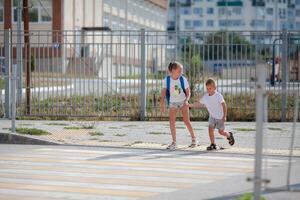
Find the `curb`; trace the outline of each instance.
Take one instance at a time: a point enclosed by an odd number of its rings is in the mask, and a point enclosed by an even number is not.
[[[44,140],[33,138],[28,137],[19,135],[18,134],[10,133],[0,133],[0,144],[23,144],[40,145],[59,145],[59,143],[56,143]]]

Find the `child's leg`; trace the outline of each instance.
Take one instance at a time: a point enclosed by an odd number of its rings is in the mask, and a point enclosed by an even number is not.
[[[183,120],[190,134],[193,141],[197,140],[196,139],[196,137],[194,131],[190,122],[189,111],[189,110],[188,106],[183,106],[181,109]]]
[[[214,130],[214,128],[210,127],[208,127],[209,132],[209,136],[211,144],[215,144]]]
[[[226,137],[229,142],[229,143],[231,146],[234,145],[235,141],[234,137],[232,132],[226,132],[223,130],[219,130],[219,133],[224,136]]]
[[[219,130],[219,134],[227,138],[229,137],[229,133],[224,130],[220,129]]]
[[[176,131],[175,124],[177,112],[177,109],[172,107],[169,110],[169,121],[170,129],[172,137],[172,141],[176,143]]]

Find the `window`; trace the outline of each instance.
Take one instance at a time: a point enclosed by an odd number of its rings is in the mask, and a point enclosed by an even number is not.
[[[29,21],[32,22],[51,22],[52,20],[52,0],[29,0]],[[18,12],[17,8],[18,4],[18,0],[13,0],[13,14],[14,22],[18,21],[17,20],[17,12]]]
[[[282,19],[286,18],[286,10],[284,9],[279,9],[279,17]]]
[[[267,8],[266,10],[267,14],[272,15],[273,15],[273,8]]]
[[[280,25],[281,29],[287,29],[287,24],[284,22],[283,21]]]
[[[182,8],[181,10],[181,14],[186,15],[192,14],[191,13],[191,12],[189,8]]]
[[[203,13],[203,12],[202,8],[194,8],[193,11],[194,14],[198,15],[202,15]]]
[[[195,28],[200,27],[204,24],[203,23],[201,20],[194,20],[193,23],[193,25]]]
[[[294,18],[295,16],[295,11],[291,9],[289,10],[288,11],[288,17],[290,18]]]
[[[184,25],[186,29],[190,29],[191,27],[191,20],[185,20],[184,23]]]
[[[252,25],[254,27],[265,27],[265,21],[263,20],[252,20],[251,26]]]
[[[207,8],[207,14],[213,14],[214,13],[214,9],[210,7],[211,8]]]
[[[243,26],[243,21],[241,20],[219,20],[219,26],[224,27],[228,27],[226,26],[231,27]]]
[[[207,26],[209,27],[213,27],[214,25],[214,21],[212,20],[207,20]]]
[[[225,15],[226,11],[226,9],[224,8],[219,8],[218,13],[219,11],[219,15]]]
[[[300,0],[296,0],[296,4],[299,5],[300,5]]]
[[[299,17],[300,15],[300,10],[298,8],[296,11],[296,16]]]
[[[237,15],[241,15],[242,11],[240,7],[235,7],[232,9],[232,13],[236,14]]]
[[[268,29],[269,31],[273,30],[273,21],[267,21],[266,23],[267,27],[267,31]]]

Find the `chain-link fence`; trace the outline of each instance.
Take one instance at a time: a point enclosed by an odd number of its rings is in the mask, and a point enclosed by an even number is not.
[[[256,68],[264,67],[268,70],[267,88],[269,92],[268,109],[270,121],[291,120],[293,115],[294,93],[277,93],[281,90],[290,91],[300,91],[299,48],[300,32],[179,32],[178,34],[171,32],[135,31],[104,31],[89,29],[84,29],[79,31],[66,31],[62,32],[44,31],[32,31],[27,34],[18,34],[22,38],[27,37],[31,43],[26,43],[22,40],[22,55],[18,63],[17,56],[17,32],[11,31],[11,40],[4,38],[0,41],[10,41],[7,47],[11,47],[11,66],[17,66],[17,102],[18,106],[17,117],[47,117],[56,118],[79,117],[101,117],[126,118],[134,120],[166,118],[168,114],[160,112],[159,105],[162,80],[167,74],[166,67],[170,61],[177,60],[183,64],[185,76],[188,78],[192,92],[191,101],[197,101],[205,92],[204,83],[206,78],[213,77],[217,80],[218,90],[223,93],[228,106],[228,120],[253,121],[255,117],[255,96]],[[9,96],[5,105],[3,73],[10,66],[5,66],[1,72],[1,112],[3,116],[3,106],[10,114]],[[204,119],[208,117],[205,108],[191,111],[191,117],[195,119]],[[4,44],[1,44],[1,60],[4,59]]]

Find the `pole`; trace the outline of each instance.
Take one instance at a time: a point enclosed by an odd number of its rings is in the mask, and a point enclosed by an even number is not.
[[[16,81],[17,79],[16,74],[17,70],[15,65],[13,65],[12,68],[12,75],[11,79],[12,83],[11,90],[11,97],[12,105],[11,103],[12,111],[11,124],[11,128],[13,133],[16,132],[16,121],[15,123],[16,119]]]
[[[287,31],[286,29],[282,31],[282,109],[281,121],[284,122],[286,121],[286,111],[287,93],[287,88],[288,74],[287,59],[288,53],[287,55],[288,49],[288,38]]]
[[[11,49],[9,41],[10,41],[11,35],[10,37],[12,25],[12,13],[11,15],[12,9],[12,0],[5,0],[3,6],[4,4],[4,46],[5,66],[5,117],[10,119],[11,115],[11,102],[10,91],[11,83],[10,79],[11,71],[10,67],[11,57]]]
[[[295,133],[296,131],[296,126],[298,119],[299,103],[299,94],[296,94],[295,105],[294,114],[293,127],[292,132],[292,136],[290,144],[289,157],[288,165],[287,180],[287,189],[290,190],[290,178],[291,174],[292,160],[294,144]]]
[[[23,9],[24,27],[24,33],[25,51],[26,69],[26,114],[30,115],[30,103],[31,101],[30,96],[31,91],[30,90],[30,76],[31,78],[30,70],[31,72],[30,65],[30,47],[29,28],[29,13],[28,4],[28,0],[23,0]]]
[[[260,200],[261,190],[261,185],[262,181],[261,177],[262,163],[262,159],[263,137],[263,132],[264,112],[264,104],[265,82],[265,70],[262,66],[256,70],[258,79],[256,85],[256,136],[255,157],[255,166],[254,187],[254,200]]]
[[[11,118],[11,97],[10,93],[11,89],[11,41],[11,29],[5,29],[4,34],[4,45],[5,53],[5,117],[7,118]]]
[[[17,101],[20,105],[22,98],[22,81],[23,75],[22,77],[23,72],[22,61],[22,37],[21,39],[22,31],[22,1],[20,0],[18,1],[17,16],[17,70],[18,82],[17,81],[18,86]]]
[[[143,121],[145,120],[146,108],[146,57],[145,57],[146,52],[145,45],[145,29],[141,29],[141,94],[140,99],[141,103],[140,120]]]

